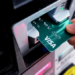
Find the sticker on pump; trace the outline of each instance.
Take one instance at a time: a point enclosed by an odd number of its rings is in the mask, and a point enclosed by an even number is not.
[[[72,67],[66,71],[63,75],[75,75],[75,66]]]

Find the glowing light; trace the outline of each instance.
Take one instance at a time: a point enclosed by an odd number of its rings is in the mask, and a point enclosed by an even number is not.
[[[13,34],[14,33],[16,40],[19,46],[20,49],[21,47],[25,46],[26,43],[28,43],[27,37],[26,28],[24,23],[21,23],[21,24],[14,26],[13,32],[14,30]]]
[[[37,37],[35,40],[35,44],[38,43]]]
[[[26,43],[28,43],[28,37],[26,40]]]
[[[23,23],[19,25],[14,28],[14,32],[17,38],[18,36],[19,38],[20,34],[22,34],[25,29],[25,24]]]
[[[50,67],[51,69],[51,65],[52,65],[50,61],[48,64],[44,66],[41,70],[40,70],[34,75],[43,75],[45,71],[47,71]]]
[[[63,7],[59,10],[63,10],[64,8]]]

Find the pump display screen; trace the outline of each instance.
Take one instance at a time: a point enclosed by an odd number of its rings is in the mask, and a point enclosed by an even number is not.
[[[36,3],[38,6],[39,7],[43,7],[53,3],[54,2],[59,1],[57,0],[13,0],[14,9],[18,8],[24,5],[26,5],[31,2],[32,2],[34,6],[35,6]],[[36,8],[37,7],[35,7],[35,8]]]

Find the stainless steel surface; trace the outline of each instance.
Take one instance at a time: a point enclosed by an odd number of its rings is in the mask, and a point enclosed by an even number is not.
[[[22,55],[16,42],[14,38],[13,38],[15,50],[17,60],[18,68],[19,72],[18,75],[22,75],[20,74],[23,73],[26,69],[26,68]]]

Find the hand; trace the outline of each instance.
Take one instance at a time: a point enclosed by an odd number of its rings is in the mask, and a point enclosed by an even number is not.
[[[75,19],[74,19],[70,21],[74,24],[67,25],[66,28],[67,32],[71,34],[74,34],[74,36],[70,39],[68,41],[71,45],[75,47]]]

